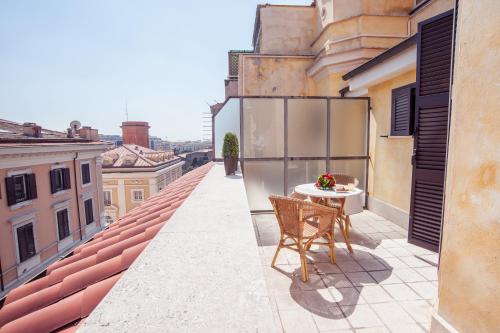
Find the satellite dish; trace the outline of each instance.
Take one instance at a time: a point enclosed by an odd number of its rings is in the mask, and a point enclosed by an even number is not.
[[[70,127],[74,130],[77,130],[81,128],[81,124],[80,121],[76,120],[75,120],[70,123]]]

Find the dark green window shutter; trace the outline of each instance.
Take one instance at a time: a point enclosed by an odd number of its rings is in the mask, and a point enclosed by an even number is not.
[[[64,168],[63,171],[64,189],[70,189],[71,187],[70,169],[68,168]]]
[[[415,106],[415,94],[416,84],[411,84],[401,87],[392,90],[391,127],[391,136],[407,136],[413,134]]]
[[[12,177],[9,177],[5,178],[6,185],[7,201],[8,206],[12,206],[12,205],[16,204],[16,200],[15,189],[14,181]]]
[[[36,177],[35,174],[27,174],[26,176],[26,180],[28,199],[36,199],[37,197]]]

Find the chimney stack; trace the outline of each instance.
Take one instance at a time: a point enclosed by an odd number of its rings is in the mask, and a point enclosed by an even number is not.
[[[42,135],[41,130],[42,130],[41,126],[36,125],[36,123],[31,123],[27,122],[23,124],[23,134],[26,136],[37,138],[40,138]]]
[[[84,126],[78,130],[78,133],[81,138],[86,139],[90,141],[99,141],[98,129],[92,129],[92,128],[88,126]]]
[[[149,130],[150,126],[147,122],[133,121],[126,121],[128,122],[123,122],[121,128],[122,128],[123,144],[130,144],[137,145],[143,147],[149,148]]]

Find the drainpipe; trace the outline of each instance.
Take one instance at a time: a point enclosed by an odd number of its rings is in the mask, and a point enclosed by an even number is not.
[[[80,240],[83,240],[83,235],[82,233],[80,208],[79,197],[78,184],[77,177],[76,164],[76,160],[78,157],[78,151],[77,153],[76,151],[75,156],[73,159],[74,174],[75,184],[75,190],[76,198],[78,222],[80,236]]]
[[[0,260],[0,291],[4,291],[4,284],[3,273],[1,261],[1,257]]]

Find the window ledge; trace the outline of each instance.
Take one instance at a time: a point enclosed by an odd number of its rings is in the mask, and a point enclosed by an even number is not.
[[[68,193],[68,190],[61,190],[52,194],[54,198],[55,197],[60,196],[65,194]]]
[[[33,201],[31,200],[27,200],[15,204],[11,206],[10,207],[11,211],[19,209],[23,207],[31,205]]]

